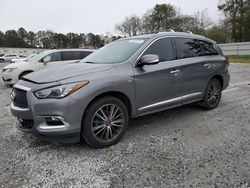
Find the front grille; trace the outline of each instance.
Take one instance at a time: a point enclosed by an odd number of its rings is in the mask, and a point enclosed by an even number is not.
[[[12,94],[10,95],[12,95],[12,99],[15,106],[22,108],[28,108],[27,93],[27,91],[16,88],[13,88]]]

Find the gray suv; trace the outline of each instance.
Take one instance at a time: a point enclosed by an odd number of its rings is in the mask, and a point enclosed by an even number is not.
[[[24,76],[14,87],[11,96],[12,100],[11,107],[12,114],[18,118],[17,128],[22,131],[34,134],[49,141],[64,142],[78,142],[82,139],[94,148],[103,148],[117,143],[124,134],[130,119],[187,104],[196,102],[205,109],[211,110],[217,107],[221,98],[222,90],[228,87],[230,78],[228,70],[229,63],[215,42],[202,36],[187,33],[171,32],[166,32],[149,35],[145,35],[118,40],[103,47],[90,55],[77,64],[66,65],[59,68],[52,68]]]

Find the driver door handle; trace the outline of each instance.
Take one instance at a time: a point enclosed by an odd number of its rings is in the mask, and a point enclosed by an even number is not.
[[[175,69],[170,72],[172,74],[176,74],[180,72],[180,70],[179,69]]]
[[[207,67],[208,69],[212,67],[212,65],[210,64],[204,64],[204,67]]]

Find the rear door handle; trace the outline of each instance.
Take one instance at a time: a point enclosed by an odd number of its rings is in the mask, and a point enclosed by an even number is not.
[[[213,66],[210,64],[204,64],[204,67],[211,68]]]
[[[178,69],[174,69],[176,70],[173,70],[169,73],[173,74],[176,74],[180,72],[180,70]]]

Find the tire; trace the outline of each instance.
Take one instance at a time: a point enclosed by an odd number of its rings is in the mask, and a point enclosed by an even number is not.
[[[82,125],[82,130],[81,134],[86,143],[95,148],[104,148],[115,144],[121,139],[125,132],[127,128],[129,122],[129,118],[128,111],[126,107],[122,101],[117,98],[113,97],[103,97],[93,102],[87,110],[83,118]]]
[[[0,59],[0,63],[4,62],[4,59]]]
[[[218,107],[219,104],[221,99],[222,89],[222,85],[220,81],[218,79],[214,78],[208,82],[208,83],[205,94],[204,99],[200,102],[200,106],[206,110],[212,110]]]
[[[19,79],[23,78],[24,76],[32,72],[33,71],[28,71],[21,73],[19,77]]]

